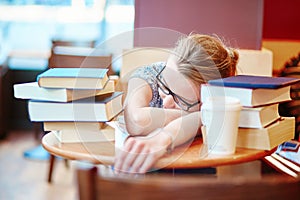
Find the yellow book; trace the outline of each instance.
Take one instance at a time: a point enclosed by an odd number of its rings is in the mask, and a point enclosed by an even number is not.
[[[270,150],[274,148],[284,142],[294,138],[295,126],[295,118],[293,117],[282,117],[281,119],[263,128],[255,129],[257,128],[239,128],[238,133],[237,143],[237,147],[249,148],[265,150]]]
[[[115,134],[114,129],[108,126],[107,127],[107,128],[95,131],[93,130],[85,130],[81,129],[76,131],[72,130],[61,130],[53,131],[54,134],[61,144],[62,143],[72,143],[91,142],[106,142],[111,141],[112,143],[115,139]]]
[[[106,123],[102,122],[63,122],[59,121],[61,122],[43,122],[43,127],[44,131],[64,130],[72,130],[74,131],[81,130],[98,131],[106,127]]]

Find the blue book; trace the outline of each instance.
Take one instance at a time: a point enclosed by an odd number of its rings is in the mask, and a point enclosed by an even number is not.
[[[56,88],[77,89],[103,89],[108,81],[108,77],[107,73],[108,69],[98,68],[51,68],[37,76],[37,81],[40,87],[49,88]]]
[[[278,146],[277,150],[276,151],[277,154],[295,163],[300,166],[300,141],[294,140],[289,140],[291,141],[287,141]]]
[[[287,86],[300,82],[300,79],[288,77],[271,77],[263,76],[243,75],[236,75],[238,76],[234,76],[220,79],[211,80],[207,82],[211,85],[228,87],[249,88],[254,89],[258,88],[273,89],[281,88]]]

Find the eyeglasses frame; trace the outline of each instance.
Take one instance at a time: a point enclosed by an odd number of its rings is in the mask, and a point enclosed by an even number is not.
[[[189,111],[189,109],[201,103],[201,101],[199,100],[196,102],[192,104],[191,104],[183,99],[183,98],[175,93],[168,87],[163,82],[160,78],[161,74],[166,67],[166,64],[156,76],[157,81],[159,82],[158,86],[164,94],[169,95],[171,95],[176,104],[181,108],[186,111]],[[167,93],[160,87],[160,84],[169,92]],[[183,108],[182,103],[186,105],[186,107],[184,107]]]

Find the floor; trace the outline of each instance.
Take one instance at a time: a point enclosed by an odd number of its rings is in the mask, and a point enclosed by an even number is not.
[[[58,199],[62,200],[67,199],[78,199],[75,171],[75,163],[69,162],[69,168],[66,167],[65,162],[62,160],[57,161],[55,167],[53,175],[53,183],[49,184],[47,180],[48,169],[49,165],[48,160],[31,160],[23,157],[23,152],[39,145],[40,144],[38,139],[36,139],[35,134],[31,131],[15,131],[8,134],[8,137],[4,140],[0,140],[0,200],[17,200],[28,199],[33,200],[48,199],[46,200]]]

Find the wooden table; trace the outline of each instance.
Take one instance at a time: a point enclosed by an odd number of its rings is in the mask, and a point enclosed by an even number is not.
[[[235,154],[226,156],[208,155],[200,156],[200,152],[203,147],[202,139],[199,138],[188,144],[175,148],[172,153],[163,157],[156,163],[155,167],[160,168],[197,168],[216,167],[237,165],[254,161],[259,160],[272,153],[274,150],[270,151],[260,150],[241,148],[237,148]],[[52,132],[50,132],[43,137],[42,142],[44,148],[53,155],[60,156],[67,159],[89,161],[95,164],[113,165],[115,152],[115,147],[114,142],[100,142],[78,143],[60,143]],[[224,171],[223,167],[220,171]],[[229,171],[236,171],[235,169]],[[225,167],[225,171],[228,171]]]

